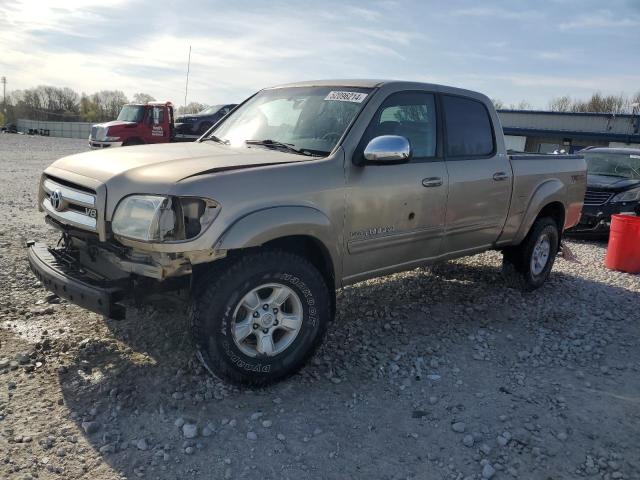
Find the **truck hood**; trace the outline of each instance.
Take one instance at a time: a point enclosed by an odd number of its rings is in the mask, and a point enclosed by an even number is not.
[[[138,183],[141,188],[147,185],[171,184],[193,176],[221,171],[304,161],[306,157],[290,153],[268,150],[262,147],[234,148],[212,142],[192,143],[178,143],[135,146],[91,151],[64,157],[53,163],[51,167],[94,179],[106,184],[120,179],[128,183]]]
[[[603,175],[589,174],[587,180],[587,186],[591,188],[595,188],[603,190],[618,191],[623,191],[640,186],[640,180],[626,178],[622,177]]]
[[[112,121],[106,122],[98,124],[94,124],[93,126],[105,128],[120,126],[127,127],[138,125],[134,122],[130,122],[115,120]]]

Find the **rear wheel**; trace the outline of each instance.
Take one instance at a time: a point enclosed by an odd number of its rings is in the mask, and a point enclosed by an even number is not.
[[[223,269],[215,269],[199,279],[192,310],[192,327],[200,358],[209,371],[231,382],[255,385],[264,385],[278,381],[297,371],[313,353],[322,341],[331,315],[330,291],[320,272],[303,257],[281,251],[263,251],[244,254]]]
[[[520,245],[505,249],[503,253],[503,272],[508,283],[526,291],[532,291],[542,286],[549,276],[558,251],[560,234],[557,223],[551,218],[544,217],[536,220],[527,236]]]

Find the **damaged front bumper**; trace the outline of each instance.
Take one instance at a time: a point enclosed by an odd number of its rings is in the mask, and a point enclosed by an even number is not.
[[[133,286],[130,278],[109,279],[102,275],[81,266],[74,257],[67,254],[63,250],[51,249],[44,244],[33,242],[28,242],[28,259],[31,270],[46,288],[59,296],[86,309],[114,319],[121,319],[125,317],[126,308],[118,303],[124,299]]]

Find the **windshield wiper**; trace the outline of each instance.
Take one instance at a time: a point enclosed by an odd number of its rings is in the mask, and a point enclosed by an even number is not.
[[[262,140],[245,140],[245,144],[250,145],[255,145],[264,146],[270,148],[279,149],[283,149],[289,152],[307,156],[317,156],[310,152],[300,149],[294,147],[293,144],[289,144],[269,139]]]
[[[588,172],[592,175],[595,175],[611,177],[620,178],[629,178],[625,176],[620,174],[610,173],[604,173],[592,172]]]
[[[226,145],[229,145],[230,142],[227,140],[223,140],[218,137],[214,135],[211,135],[201,140],[201,142],[208,141],[214,141],[214,142]]]

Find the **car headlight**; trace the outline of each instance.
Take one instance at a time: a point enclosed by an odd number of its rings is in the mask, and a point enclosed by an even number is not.
[[[640,188],[635,188],[633,189],[619,193],[612,198],[611,202],[627,202],[640,201]]]
[[[165,242],[189,240],[196,237],[212,223],[220,209],[218,204],[212,200],[193,197],[171,197],[152,195],[133,195],[124,198],[117,207],[113,217],[111,227],[114,234],[124,237],[149,242]]]

